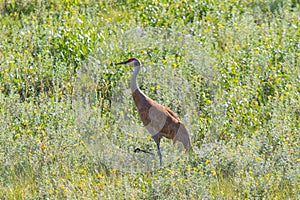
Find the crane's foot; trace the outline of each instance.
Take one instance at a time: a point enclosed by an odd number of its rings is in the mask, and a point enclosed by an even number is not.
[[[152,155],[155,155],[153,153],[145,150],[139,149],[141,148],[136,148],[134,151],[134,153],[142,152],[145,153]]]

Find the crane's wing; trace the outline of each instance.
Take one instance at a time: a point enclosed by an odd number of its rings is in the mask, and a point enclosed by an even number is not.
[[[177,114],[171,110],[167,107],[165,107],[165,109],[168,115],[177,121],[181,122],[180,121],[180,120]]]

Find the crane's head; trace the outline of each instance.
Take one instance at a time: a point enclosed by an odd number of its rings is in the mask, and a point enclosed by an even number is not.
[[[138,59],[134,58],[130,58],[129,60],[123,62],[117,63],[116,64],[116,65],[127,64],[134,66],[140,66],[140,61]]]

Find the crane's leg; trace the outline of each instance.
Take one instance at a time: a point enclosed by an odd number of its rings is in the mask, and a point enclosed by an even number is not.
[[[160,161],[160,166],[162,166],[162,155],[160,149],[160,141],[162,137],[160,134],[160,133],[157,134],[152,136],[152,138],[153,138],[157,145],[158,154]]]
[[[162,155],[160,149],[160,143],[157,143],[158,155],[160,159],[160,166],[162,166]]]

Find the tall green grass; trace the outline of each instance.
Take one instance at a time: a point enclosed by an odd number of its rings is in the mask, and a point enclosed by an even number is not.
[[[181,0],[167,1],[82,1],[66,0],[36,1],[2,1],[0,3],[1,25],[0,38],[0,146],[0,196],[4,199],[31,199],[35,198],[56,199],[102,198],[107,199],[203,199],[298,199],[300,195],[299,107],[300,77],[299,66],[300,60],[299,1],[270,0],[266,1],[185,1]],[[114,63],[125,60],[131,57],[138,57],[143,63],[138,82],[145,94],[177,112],[190,131],[194,149],[185,155],[178,148],[165,139],[161,142],[165,166],[159,168],[156,156],[133,153],[134,148],[139,147],[156,153],[156,147],[150,136],[142,125],[132,101],[129,86],[132,70],[129,66],[116,67]]]

